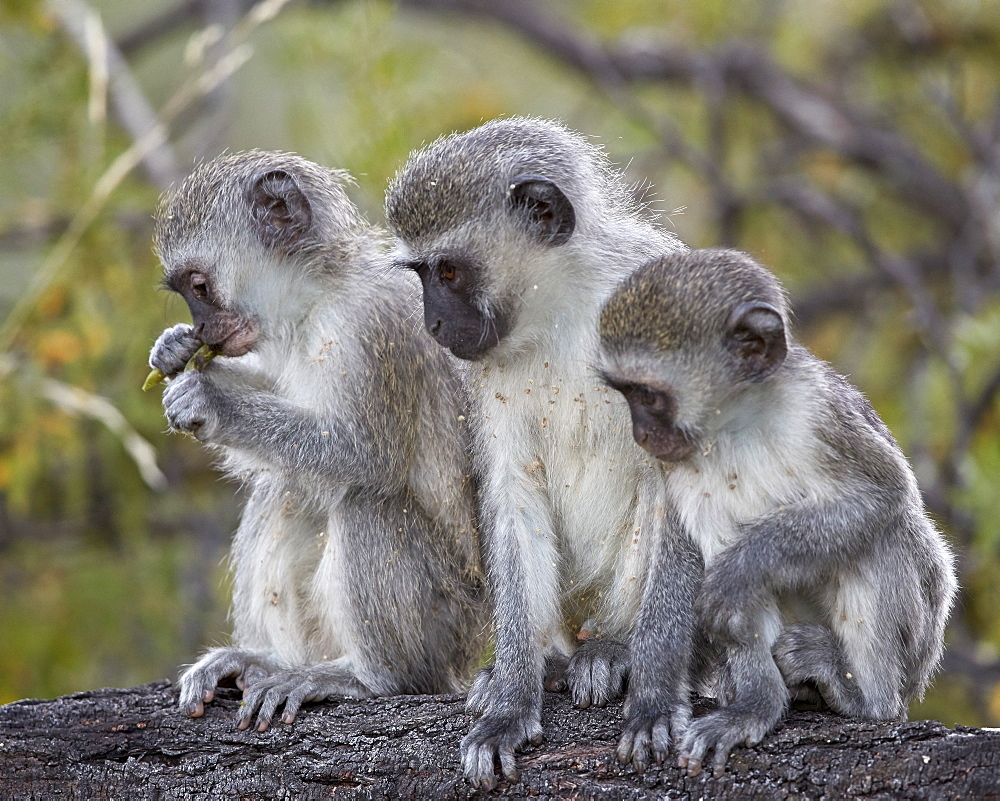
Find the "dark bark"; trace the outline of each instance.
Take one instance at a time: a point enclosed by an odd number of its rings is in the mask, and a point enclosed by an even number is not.
[[[201,719],[186,719],[177,712],[170,683],[161,682],[128,690],[99,690],[46,701],[24,700],[0,708],[0,794],[11,799],[83,798],[87,799],[466,798],[475,795],[461,777],[457,746],[468,725],[461,696],[407,696],[309,706],[292,726],[277,724],[269,732],[237,731],[232,721],[239,702],[236,691],[223,691]],[[620,705],[584,711],[573,709],[567,696],[547,695],[543,719],[547,742],[520,758],[522,780],[514,786],[504,781],[493,795],[547,798],[824,798],[947,799],[1000,797],[1000,731],[959,727],[952,731],[933,721],[888,724],[854,721],[817,713],[795,712],[755,749],[737,748],[722,778],[704,774],[690,779],[674,766],[653,767],[643,776],[617,763],[612,751],[621,727]]]

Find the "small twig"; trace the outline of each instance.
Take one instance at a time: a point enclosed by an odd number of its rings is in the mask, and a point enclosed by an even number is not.
[[[109,39],[97,13],[83,0],[49,0],[49,8],[65,32],[88,58],[91,71],[90,111],[92,118],[96,114],[103,120],[103,101],[105,86],[110,92],[110,98],[118,119],[135,142],[157,125],[157,116],[121,54]],[[180,174],[177,158],[168,142],[164,140],[142,155],[142,163],[151,180],[161,188],[165,188],[177,180]]]
[[[182,111],[226,80],[249,60],[253,50],[245,41],[257,27],[273,18],[291,0],[263,0],[249,12],[225,39],[224,55],[208,69],[181,86],[164,105],[155,124],[114,160],[96,182],[90,195],[75,215],[69,226],[36,272],[31,282],[0,328],[0,353],[6,352],[42,294],[57,276],[89,227],[97,217],[114,191],[146,155],[167,140],[168,126]]]

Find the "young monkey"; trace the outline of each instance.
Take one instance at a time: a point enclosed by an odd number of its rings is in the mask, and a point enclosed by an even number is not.
[[[220,455],[227,473],[242,480],[250,492],[231,551],[233,645],[210,650],[180,678],[180,707],[187,715],[200,716],[221,678],[232,677],[245,691],[238,726],[265,729],[281,704],[285,723],[293,721],[302,702],[335,697],[460,691],[484,646],[485,621],[461,388],[442,351],[411,319],[418,287],[414,277],[388,268],[383,256],[384,234],[368,225],[341,187],[346,176],[289,154],[253,152],[224,156],[199,167],[163,201],[156,218],[156,247],[165,269],[165,286],[185,297],[194,321],[167,329],[153,347],[149,364],[171,377],[162,401],[171,428],[192,434]],[[200,372],[183,367],[204,342],[220,354]]]
[[[950,549],[925,513],[914,475],[888,429],[854,387],[789,337],[786,298],[775,276],[744,253],[726,250],[705,250],[668,255],[642,266],[611,296],[600,318],[601,369],[607,383],[623,394],[629,404],[636,443],[661,461],[667,508],[661,548],[677,549],[677,541],[694,543],[704,560],[705,570],[694,609],[659,608],[657,600],[685,563],[674,559],[672,569],[651,573],[630,650],[633,664],[629,697],[656,698],[658,682],[668,679],[657,666],[679,643],[662,639],[665,624],[673,632],[695,629],[717,656],[716,694],[720,709],[692,721],[679,745],[679,764],[695,776],[712,748],[714,773],[720,774],[733,745],[755,745],[780,720],[792,693],[818,693],[831,709],[846,716],[890,720],[904,717],[910,700],[922,694],[941,657],[944,629],[956,588]],[[669,742],[661,722],[650,716],[642,727],[627,728],[619,747],[619,758],[643,767],[650,757],[663,762]]]

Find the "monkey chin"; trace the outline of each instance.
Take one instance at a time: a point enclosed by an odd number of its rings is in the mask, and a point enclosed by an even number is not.
[[[259,330],[257,324],[250,319],[240,318],[235,328],[217,343],[205,342],[220,354],[227,357],[236,357],[243,356],[252,350],[259,340]]]
[[[697,445],[694,439],[684,432],[677,429],[669,431],[645,430],[641,432],[636,432],[636,441],[641,447],[658,460],[665,463],[674,464],[682,462],[695,452]]]

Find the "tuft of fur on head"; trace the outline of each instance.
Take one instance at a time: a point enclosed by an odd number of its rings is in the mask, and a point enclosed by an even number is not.
[[[313,208],[314,223],[307,249],[325,250],[368,228],[367,224],[344,190],[343,185],[354,181],[347,171],[327,169],[294,154],[253,150],[234,154],[227,154],[201,164],[177,186],[164,193],[160,200],[155,220],[154,247],[161,257],[177,245],[228,232],[235,236],[248,230],[252,221],[249,192],[254,181],[272,171],[283,170],[293,177]]]
[[[418,247],[467,223],[490,223],[501,209],[513,178],[524,174],[558,177],[558,183],[579,212],[595,208],[613,217],[649,218],[651,214],[630,193],[621,173],[615,169],[602,149],[560,123],[533,117],[513,117],[493,120],[471,130],[443,136],[425,148],[413,152],[388,187],[385,213],[391,230],[403,240]],[[579,221],[582,228],[588,224],[586,212]]]
[[[602,310],[599,327],[602,347],[611,352],[645,348],[664,353],[688,346],[699,348],[711,344],[717,344],[725,328],[726,319],[734,308],[743,302],[760,301],[773,305],[787,321],[788,314],[786,294],[775,276],[744,252],[724,249],[704,249],[670,254],[643,265],[624,282],[609,300]]]

